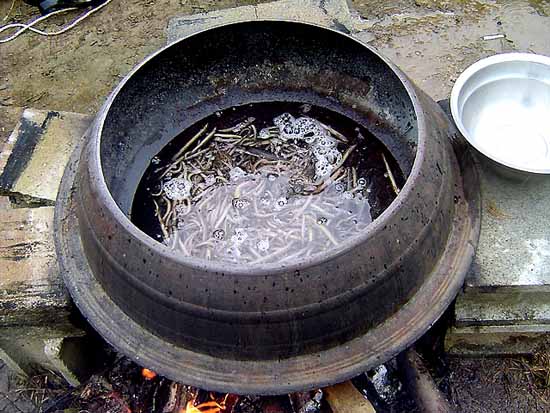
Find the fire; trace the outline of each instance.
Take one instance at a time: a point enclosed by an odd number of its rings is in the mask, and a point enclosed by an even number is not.
[[[196,398],[194,400],[188,401],[186,407],[181,409],[179,413],[226,413],[231,412],[238,399],[238,396],[230,394],[226,394],[225,396],[217,398],[214,393],[210,392],[209,395],[209,400],[206,401],[195,406]]]
[[[150,380],[154,379],[157,375],[155,372],[149,369],[145,368],[143,368],[142,371],[142,375],[146,380]]]

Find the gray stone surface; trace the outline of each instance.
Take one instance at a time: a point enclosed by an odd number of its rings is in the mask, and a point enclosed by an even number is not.
[[[366,27],[366,22],[357,13],[353,12],[347,0],[281,0],[276,2],[247,6],[243,6],[230,9],[173,18],[169,23],[167,31],[167,38],[169,43],[196,32],[218,25],[241,21],[264,19],[276,19],[300,21],[331,27],[350,33],[358,33]],[[363,41],[369,41],[369,35],[363,36]]]
[[[91,118],[85,115],[26,109],[15,130],[0,148],[0,191],[10,197],[0,195],[0,345],[0,358],[20,375],[33,375],[39,367],[58,372],[72,384],[77,384],[79,373],[86,373],[79,365],[85,366],[86,357],[92,361],[92,352],[85,354],[89,349],[73,345],[84,335],[84,331],[74,324],[78,317],[60,274],[55,250],[53,221],[54,207],[41,205],[54,203],[60,180],[70,153],[88,125]]]
[[[0,195],[8,195],[22,205],[34,206],[49,205],[54,205],[64,168],[74,148],[74,145],[84,133],[91,121],[91,117],[86,115],[66,112],[48,111],[32,109],[25,109],[17,126],[5,142],[0,142]]]
[[[466,281],[466,289],[493,290],[502,288],[519,291],[533,290],[538,292],[545,291],[550,294],[550,177],[528,176],[511,176],[501,174],[485,161],[481,167],[482,217],[482,224],[479,243],[474,263]]]
[[[470,271],[466,279],[464,291],[458,296],[455,308],[455,327],[447,333],[446,343],[449,353],[457,355],[495,355],[533,352],[541,342],[550,337],[550,178],[530,175],[512,174],[491,163],[481,160],[480,170],[482,201],[482,221],[479,245]]]
[[[54,244],[53,231],[54,207],[26,208],[10,208],[0,209],[0,287],[0,327],[31,325],[35,326],[68,324],[71,306],[70,299],[60,276]]]
[[[449,330],[445,338],[445,349],[448,354],[452,356],[465,356],[469,357],[488,356],[530,355],[542,349],[548,349],[550,345],[550,337],[548,334],[548,325],[528,324],[529,325],[517,324],[509,325],[495,325],[460,327],[454,327]]]
[[[515,291],[513,292],[498,292],[494,293],[476,292],[469,292],[458,297],[455,310],[456,314],[456,325],[459,327],[489,325],[505,326],[510,325],[531,325],[535,324],[540,326],[540,331],[544,330],[550,333],[550,295],[542,291],[537,292],[531,291]]]

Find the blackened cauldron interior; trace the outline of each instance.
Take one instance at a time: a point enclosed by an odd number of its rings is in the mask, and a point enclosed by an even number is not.
[[[362,44],[337,32],[301,23],[256,21],[236,24],[208,30],[171,45],[139,68],[126,82],[114,99],[105,120],[101,137],[101,163],[106,183],[114,199],[123,212],[128,215],[140,180],[150,161],[166,144],[183,130],[218,110],[253,102],[288,101],[309,103],[325,107],[345,115],[368,128],[386,145],[396,159],[405,177],[409,176],[415,156],[417,140],[417,124],[413,105],[406,90],[397,76],[386,63]]]

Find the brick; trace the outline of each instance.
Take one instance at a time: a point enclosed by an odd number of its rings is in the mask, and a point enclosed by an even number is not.
[[[8,195],[22,205],[29,206],[54,205],[58,189],[65,166],[76,144],[88,127],[92,119],[90,116],[68,112],[44,111],[32,109],[26,109],[23,113],[18,124],[10,136],[3,143],[0,149],[0,195]]]

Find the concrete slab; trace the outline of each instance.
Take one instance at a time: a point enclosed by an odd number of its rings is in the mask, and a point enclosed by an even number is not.
[[[29,206],[54,205],[57,194],[57,190],[65,167],[77,141],[84,133],[92,119],[90,116],[74,113],[26,109],[23,113],[19,122],[11,135],[0,146],[0,195],[9,195],[20,204]]]
[[[550,218],[550,178],[531,175],[519,178],[502,175],[489,164],[481,162],[482,222],[479,244],[474,262],[466,280],[466,290],[471,289],[486,291],[494,291],[498,289],[505,289],[509,291],[546,291],[550,294]]]
[[[14,371],[19,375],[33,375],[39,368],[52,370],[65,377],[70,384],[78,384],[78,378],[86,372],[79,368],[87,365],[86,361],[91,361],[93,352],[83,346],[90,340],[81,337],[85,335],[84,331],[74,323],[79,319],[59,272],[53,237],[54,207],[20,208],[12,208],[8,201],[0,209],[0,282],[0,358]],[[82,343],[75,347],[74,342],[77,338]],[[75,363],[74,359],[80,359],[81,363]],[[96,350],[102,347],[96,346]]]
[[[222,24],[249,20],[276,19],[302,21],[334,28],[349,33],[358,33],[366,27],[365,20],[352,10],[347,0],[282,0],[273,2],[233,8],[188,16],[177,17],[170,20],[167,30],[167,39],[169,43],[193,33]],[[368,40],[369,36],[364,36],[363,40]]]
[[[68,319],[71,306],[69,297],[59,273],[53,238],[53,223],[54,207],[42,207],[40,208],[8,208],[0,210],[0,287],[0,327],[19,325],[38,325],[62,322],[63,319]]]
[[[445,350],[450,356],[471,357],[501,356],[516,355],[531,355],[542,349],[547,349],[550,345],[550,337],[548,334],[548,325],[528,324],[530,325],[521,325],[456,327],[450,329],[445,338]]]
[[[538,324],[541,330],[550,334],[550,294],[542,291],[524,291],[492,293],[475,292],[471,291],[458,297],[455,309],[457,327],[488,325],[499,326]]]

